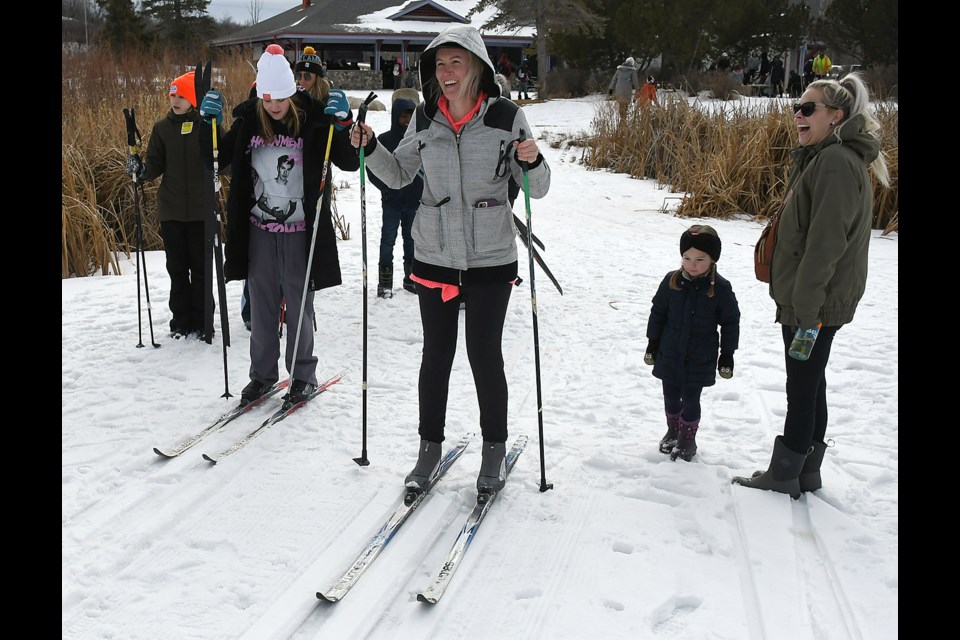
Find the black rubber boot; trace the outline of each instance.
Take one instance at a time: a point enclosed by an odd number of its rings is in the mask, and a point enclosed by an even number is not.
[[[675,461],[679,458],[689,462],[696,454],[697,450],[697,446],[695,438],[699,425],[700,419],[689,422],[680,417],[679,422],[679,431],[677,444],[673,449],[671,453],[671,460]]]
[[[668,428],[666,433],[661,439],[659,445],[660,452],[666,454],[670,454],[678,442],[679,429],[680,411],[675,414],[665,413],[667,426]]]
[[[822,485],[820,470],[827,446],[824,442],[814,442],[812,445],[812,450],[806,458],[798,478],[801,492],[811,492],[820,489]]]
[[[751,477],[735,477],[731,482],[747,487],[778,492],[788,494],[795,499],[800,498],[801,492],[798,478],[807,456],[807,452],[798,453],[788,448],[781,436],[776,436],[770,464],[766,471],[756,473]]]
[[[380,298],[392,298],[393,268],[392,266],[381,266],[379,268],[379,278],[377,290],[377,296]]]

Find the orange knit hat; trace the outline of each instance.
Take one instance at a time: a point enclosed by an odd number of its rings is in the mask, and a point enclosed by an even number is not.
[[[195,71],[190,71],[174,79],[170,86],[169,95],[179,95],[189,101],[191,105],[195,108],[197,107],[197,99],[195,89]]]

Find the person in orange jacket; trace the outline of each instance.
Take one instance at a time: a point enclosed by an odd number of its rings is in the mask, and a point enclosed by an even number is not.
[[[657,91],[654,77],[649,75],[646,81],[636,93],[636,99],[641,105],[648,104],[657,104]]]

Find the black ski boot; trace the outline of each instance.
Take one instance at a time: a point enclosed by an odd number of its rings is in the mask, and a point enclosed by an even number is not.
[[[313,393],[317,388],[317,386],[308,382],[294,379],[290,387],[290,389],[282,405],[284,409],[288,409],[294,405],[306,401]]]
[[[477,489],[479,494],[487,494],[499,491],[504,487],[506,475],[505,461],[506,449],[504,441],[499,443],[484,441],[482,447],[482,459],[481,466],[477,481]]]
[[[379,268],[379,278],[377,290],[377,296],[380,298],[392,298],[393,267],[380,265]]]
[[[240,402],[240,407],[244,407],[248,405],[252,402],[260,398],[271,385],[265,383],[258,380],[251,380],[244,388],[241,393]]]
[[[439,466],[441,460],[442,444],[425,440],[421,440],[419,446],[419,451],[417,463],[411,472],[406,476],[404,481],[405,487],[415,492],[423,492],[426,488],[430,479],[434,474]]]

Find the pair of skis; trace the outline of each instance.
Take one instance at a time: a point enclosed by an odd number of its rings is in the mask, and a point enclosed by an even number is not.
[[[288,388],[291,381],[287,378],[276,383],[267,389],[263,395],[246,405],[235,407],[195,434],[168,448],[155,447],[154,451],[157,455],[168,458],[177,457],[193,447],[208,436],[219,431],[235,419],[264,403],[267,399]],[[345,374],[341,372],[317,386],[316,390],[300,402],[291,404],[285,403],[258,426],[218,454],[214,455],[203,454],[204,459],[214,464],[240,450],[269,427],[284,419],[308,402],[341,380]]]
[[[444,456],[423,492],[406,492],[401,503],[391,515],[386,519],[351,565],[329,589],[317,593],[317,598],[330,602],[336,602],[343,598],[357,582],[392,539],[402,525],[468,446],[472,434],[466,434]],[[485,492],[478,495],[477,504],[465,521],[446,559],[433,576],[427,588],[416,595],[419,601],[434,604],[439,601],[461,563],[465,553],[498,494]],[[527,442],[527,436],[519,436],[506,456],[506,473],[508,477]]]

